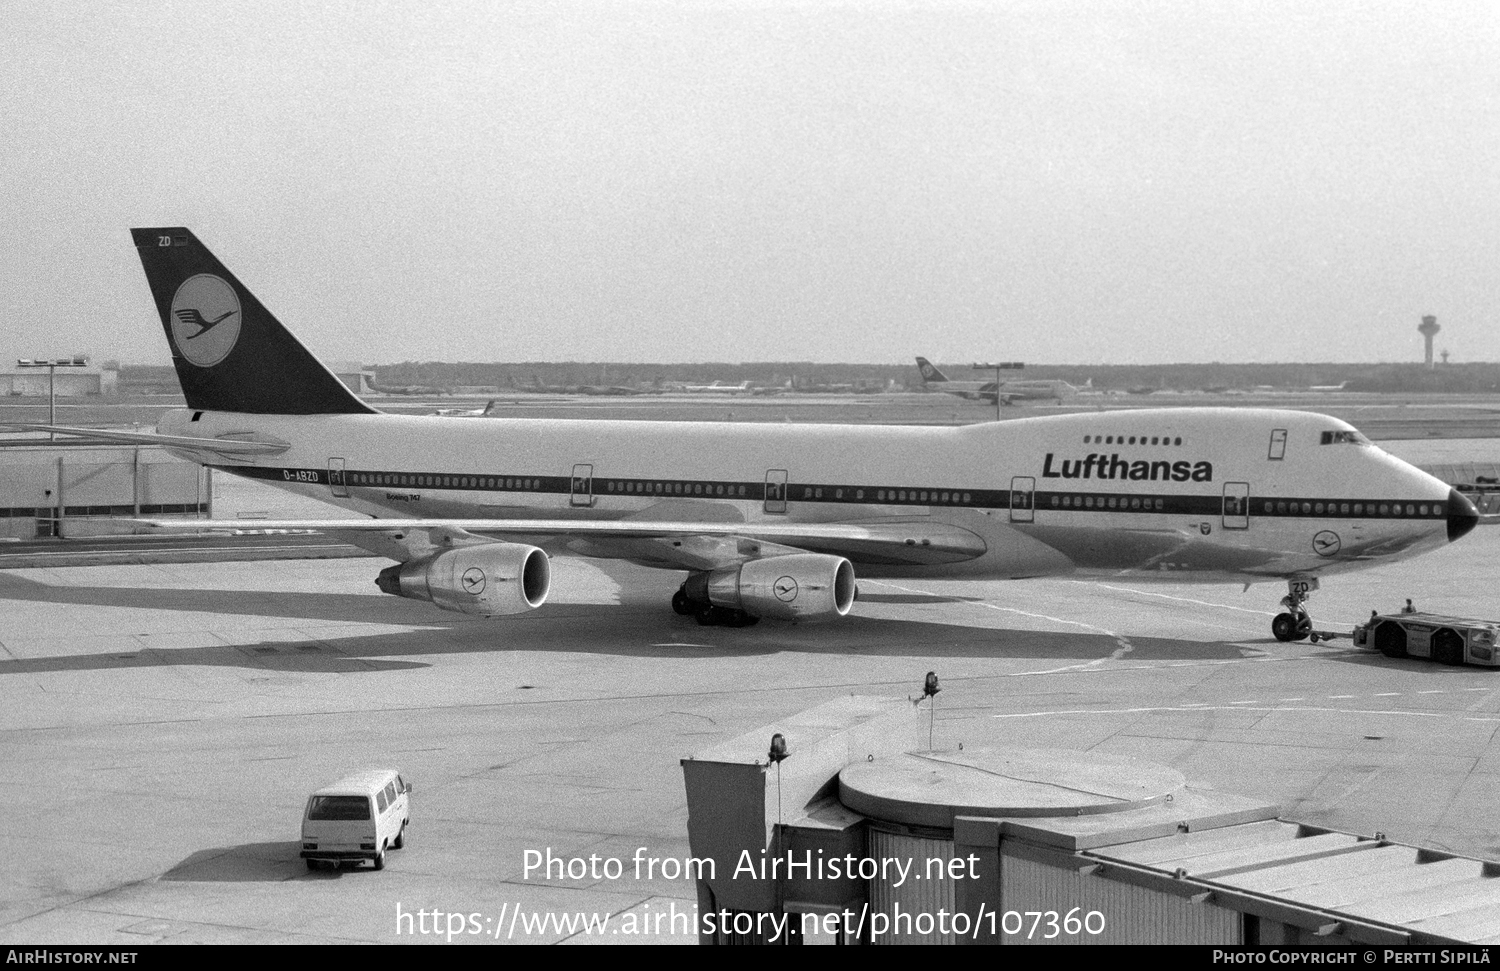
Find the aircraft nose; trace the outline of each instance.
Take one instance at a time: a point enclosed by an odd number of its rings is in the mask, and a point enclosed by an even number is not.
[[[1479,514],[1472,502],[1455,489],[1450,488],[1447,504],[1447,535],[1450,542],[1455,541],[1470,532],[1479,523]]]

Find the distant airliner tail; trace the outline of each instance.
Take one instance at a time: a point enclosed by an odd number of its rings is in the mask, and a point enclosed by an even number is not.
[[[946,375],[924,357],[917,356],[916,362],[924,384],[929,383],[940,383],[948,381]]]
[[[371,409],[302,345],[186,228],[133,228],[132,234],[173,355],[174,363],[189,408],[259,414],[299,414],[374,413]]]

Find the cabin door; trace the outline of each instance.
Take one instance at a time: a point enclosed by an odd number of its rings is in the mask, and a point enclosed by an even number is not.
[[[764,500],[764,512],[770,514],[784,514],[787,510],[788,471],[784,470],[768,470],[766,474]]]
[[[1230,482],[1225,484],[1223,492],[1222,515],[1222,524],[1224,529],[1247,529],[1249,525],[1249,510],[1250,488],[1247,482]]]
[[[1035,480],[1031,477],[1013,477],[1011,484],[1010,501],[1010,521],[1016,523],[1030,523],[1034,521],[1034,498]]]
[[[328,464],[328,478],[332,495],[336,498],[349,498],[349,493],[347,486],[345,471],[345,458],[330,458]]]
[[[571,481],[571,505],[577,507],[588,507],[593,505],[594,499],[592,492],[592,464],[577,464],[573,466]]]

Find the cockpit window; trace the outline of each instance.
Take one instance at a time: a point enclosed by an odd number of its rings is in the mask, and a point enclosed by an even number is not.
[[[1351,430],[1322,431],[1320,445],[1340,445],[1344,444],[1365,445],[1372,445],[1371,441],[1357,431]]]

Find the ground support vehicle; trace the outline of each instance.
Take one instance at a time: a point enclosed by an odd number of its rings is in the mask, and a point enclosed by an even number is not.
[[[1372,613],[1368,621],[1354,628],[1352,635],[1355,646],[1375,650],[1391,658],[1413,657],[1426,658],[1447,665],[1500,666],[1500,652],[1497,648],[1497,639],[1500,635],[1500,621],[1480,620],[1409,610],[1388,614]],[[1336,635],[1314,632],[1311,639],[1327,639]]]

